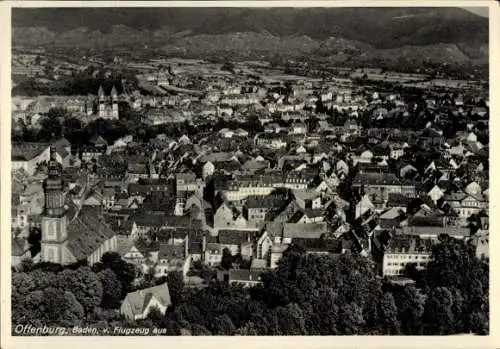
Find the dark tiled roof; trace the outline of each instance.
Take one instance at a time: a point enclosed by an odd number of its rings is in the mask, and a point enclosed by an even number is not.
[[[80,211],[78,215],[70,222],[67,228],[68,230],[68,248],[77,260],[85,259],[89,256],[107,240],[111,238],[116,234],[108,225],[98,209],[88,207],[84,207]]]
[[[394,174],[390,173],[358,173],[355,177],[353,181],[353,185],[400,185],[400,181]]]
[[[293,239],[298,238],[319,238],[327,232],[327,227],[326,223],[322,222],[322,223],[299,224],[289,223],[285,223],[283,226],[283,236],[288,237]]]
[[[41,154],[41,153],[50,146],[46,143],[34,143],[24,142],[22,143],[16,143],[12,144],[11,151],[11,157],[12,161],[25,161],[30,160]]]
[[[218,240],[220,244],[229,245],[240,245],[246,242],[253,241],[253,232],[234,230],[220,230],[218,234]]]
[[[11,241],[11,255],[14,256],[20,256],[24,255],[29,248],[27,246],[26,241],[22,238],[12,238]]]
[[[431,253],[432,241],[428,239],[421,239],[417,236],[395,236],[390,240],[386,250],[387,253]]]
[[[293,238],[293,244],[303,249],[307,252],[323,252],[340,253],[342,249],[342,240],[327,240],[312,238]]]
[[[231,269],[229,272],[229,277],[230,281],[256,281],[256,282],[260,281],[262,272],[261,271],[244,269]]]
[[[282,195],[275,195],[271,194],[266,196],[254,196],[248,197],[246,204],[247,208],[258,208],[275,209],[279,209],[286,203],[287,199]]]
[[[185,249],[184,244],[180,245],[161,244],[159,250],[158,258],[161,259],[171,260],[176,259],[184,259],[185,257]]]
[[[406,207],[413,199],[399,193],[389,193],[387,205],[387,207],[393,207],[397,206]]]
[[[466,236],[464,237],[470,236],[471,232],[469,228],[448,227],[430,226],[413,226],[411,227],[405,227],[397,231],[398,233],[406,235],[436,235],[445,234],[451,236]]]

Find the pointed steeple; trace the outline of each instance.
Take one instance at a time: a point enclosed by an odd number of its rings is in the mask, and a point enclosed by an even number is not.
[[[117,98],[118,95],[116,87],[113,85],[111,92],[111,97],[113,98]]]
[[[98,91],[98,96],[100,97],[104,97],[105,95],[104,90],[101,84]]]

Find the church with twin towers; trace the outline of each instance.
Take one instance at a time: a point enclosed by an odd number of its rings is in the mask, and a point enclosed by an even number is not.
[[[98,108],[97,112],[99,118],[108,119],[119,119],[119,105],[118,107],[119,97],[118,92],[115,86],[113,86],[109,94],[106,94],[104,89],[101,84],[98,91]]]

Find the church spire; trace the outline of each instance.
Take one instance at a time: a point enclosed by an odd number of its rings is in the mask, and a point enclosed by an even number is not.
[[[48,175],[43,184],[45,199],[45,216],[60,216],[64,215],[64,196],[63,192],[64,188],[64,183],[62,179],[62,166],[57,160],[57,153],[55,147],[51,146],[50,151],[50,159],[48,163]]]
[[[105,97],[104,89],[103,88],[101,84],[98,91],[98,95],[100,98]]]

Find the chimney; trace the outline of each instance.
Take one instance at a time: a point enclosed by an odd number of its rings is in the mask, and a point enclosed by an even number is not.
[[[186,259],[189,253],[189,241],[188,234],[186,234],[185,241],[185,247],[184,256]]]

